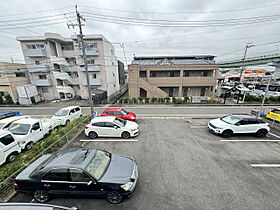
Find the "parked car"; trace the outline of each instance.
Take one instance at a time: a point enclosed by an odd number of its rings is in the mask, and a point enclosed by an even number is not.
[[[11,124],[17,120],[24,118],[30,118],[30,116],[14,116],[16,117],[11,117],[0,120],[0,129],[8,129],[8,128]]]
[[[78,210],[78,208],[76,207],[68,207],[60,206],[49,204],[31,203],[13,203],[7,202],[5,203],[0,203],[0,210]]]
[[[77,118],[82,116],[81,108],[78,106],[68,106],[70,107],[65,107],[56,112],[54,116],[52,118],[53,120],[57,120],[59,121],[59,125],[65,125]]]
[[[16,116],[21,116],[20,112],[0,112],[0,119],[3,119]]]
[[[267,91],[266,97],[279,97],[280,96],[280,92],[275,92],[269,91],[268,93]],[[262,94],[262,98],[264,96],[265,92],[263,92]]]
[[[277,109],[274,109],[267,114],[266,117],[267,118],[274,121],[275,119],[275,121],[280,123],[280,108],[275,108]]]
[[[261,95],[255,92],[248,92],[247,94],[251,96],[260,97],[261,97]]]
[[[97,117],[93,119],[92,119],[90,123],[91,124],[86,125],[85,128],[85,134],[91,138],[104,137],[121,137],[125,139],[129,139],[128,138],[137,136],[139,132],[138,129],[138,125],[137,123],[121,119],[122,118],[112,117]]]
[[[31,118],[25,118],[16,121],[12,123],[8,129],[9,131],[13,133],[21,148],[26,150],[30,150],[32,148],[32,144],[35,143],[41,139],[52,130],[52,123],[50,122],[46,122],[39,119]]]
[[[241,133],[249,133],[256,134],[258,138],[259,137],[264,137],[270,130],[269,124],[265,122],[260,118],[257,118],[256,116],[244,114],[231,114],[233,115],[228,115],[221,118],[214,119],[212,120],[208,123],[208,127],[213,133],[220,134],[224,137],[230,137],[234,134]]]
[[[0,130],[0,165],[1,165],[6,162],[11,162],[15,160],[17,153],[18,155],[21,151],[21,149],[12,133],[6,130]]]
[[[101,114],[102,118],[104,116],[114,116],[125,120],[136,121],[136,116],[135,114],[131,112],[127,112],[127,111],[121,108],[111,108],[104,110],[105,111]]]
[[[106,151],[84,148],[73,148],[69,149],[66,149],[58,153],[45,155],[34,162],[19,174],[15,180],[15,189],[19,192],[32,193],[36,202],[47,202],[51,197],[55,197],[57,195],[80,196],[82,195],[92,197],[93,195],[106,197],[109,202],[115,204],[119,203],[126,197],[131,196],[134,191],[135,190],[138,178],[138,167],[133,158],[125,155],[113,154]]]

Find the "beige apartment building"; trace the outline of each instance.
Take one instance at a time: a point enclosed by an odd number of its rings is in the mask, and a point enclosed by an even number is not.
[[[218,64],[215,63],[215,56],[207,55],[200,55],[196,56],[167,56],[145,57],[135,57],[130,66],[129,64],[128,70],[129,98],[137,97],[156,97],[160,98],[169,97],[198,96],[206,96],[213,97],[215,90],[218,72]]]
[[[19,86],[26,85],[30,84],[29,76],[25,64],[12,63],[6,62],[0,62],[0,95],[3,96],[9,94],[12,98],[14,102],[14,103],[18,102],[18,95],[16,87]]]
[[[31,84],[36,86],[39,93],[44,99],[48,100],[70,98],[77,96],[83,99],[88,99],[88,94],[86,77],[84,63],[82,57],[82,51],[78,42],[77,36],[65,37],[55,33],[45,33],[44,36],[28,36],[16,37],[20,42],[27,67],[30,76]],[[85,35],[84,39],[86,47],[86,52],[88,67],[90,88],[92,92],[92,96],[101,92],[106,95],[108,99],[115,96],[120,89],[118,71],[118,62],[115,53],[114,47],[103,35]]]

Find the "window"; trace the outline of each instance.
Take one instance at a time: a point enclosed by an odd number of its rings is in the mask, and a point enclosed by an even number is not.
[[[103,122],[95,122],[97,123],[93,123],[92,126],[99,127],[105,127],[105,123]]]
[[[189,71],[185,70],[183,73],[184,78],[185,77],[189,77]]]
[[[0,91],[0,96],[3,96],[8,95],[8,92]]]
[[[39,65],[40,63],[40,61],[36,60],[35,61],[35,65]]]
[[[87,64],[95,64],[95,60],[91,58],[92,59],[87,59]]]
[[[26,74],[23,72],[17,72],[15,73],[16,77],[26,77]]]
[[[205,92],[206,88],[202,87],[204,88],[201,88],[201,95],[199,96],[205,96]]]
[[[92,79],[96,79],[96,74],[90,74]]]
[[[1,130],[2,129],[7,129],[13,122],[11,122],[7,124],[2,128],[1,127],[1,124],[0,126]]]
[[[85,173],[85,172],[80,169],[70,169],[70,174],[71,182],[83,182],[87,183],[93,180]]]
[[[44,49],[44,44],[27,44],[27,49]]]
[[[112,111],[107,112],[108,115],[114,115],[114,112]]]
[[[111,54],[114,55],[114,51],[115,50],[111,49]]]
[[[80,111],[80,108],[78,107],[76,108],[75,109],[76,112]]]
[[[28,134],[30,127],[30,125],[28,124],[12,123],[12,124],[9,128],[8,130],[14,134],[17,135],[24,135]]]
[[[42,180],[51,181],[70,181],[68,171],[67,169],[53,169],[51,170],[43,176]]]
[[[74,50],[74,48],[72,44],[69,44],[65,45],[61,45],[61,50],[66,51],[70,51]]]
[[[110,122],[105,122],[105,127],[112,128],[114,128],[114,124]]]
[[[74,109],[70,110],[69,116],[71,114],[73,114],[75,113],[75,109]]]
[[[39,79],[47,79],[46,75],[38,75],[39,77]]]
[[[97,48],[97,43],[90,43],[86,44],[86,49],[89,50],[94,50],[92,49]]]
[[[202,74],[203,77],[207,77],[208,76],[208,72],[207,71],[203,71]]]
[[[48,93],[49,92],[49,88],[44,88],[43,86],[42,91],[42,93]]]
[[[278,114],[280,114],[280,110],[276,109],[272,110],[271,112]]]
[[[115,110],[114,115],[121,115],[121,112],[116,112]]]
[[[139,73],[139,77],[142,78],[148,77],[147,76],[147,72],[145,71],[140,71]]]
[[[0,142],[6,146],[10,144],[15,141],[13,137],[9,134],[5,136],[1,138],[0,137]]]
[[[40,129],[40,125],[38,121],[37,123],[36,123],[33,125],[31,130],[37,131],[36,130]]]
[[[150,77],[156,77],[156,75],[157,77],[156,72],[152,72],[151,70],[150,75]]]
[[[78,78],[78,73],[76,72],[72,73],[71,72],[71,76],[73,79]]]

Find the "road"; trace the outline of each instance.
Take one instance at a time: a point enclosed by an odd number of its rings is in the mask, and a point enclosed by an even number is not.
[[[86,197],[78,198],[55,197],[48,203],[70,206],[78,206],[81,210],[102,209],[145,209],[149,210],[160,209],[204,209],[208,210],[229,209],[280,209],[279,194],[280,190],[279,179],[280,168],[274,168],[252,167],[252,164],[260,164],[280,163],[280,144],[273,142],[222,142],[223,138],[209,132],[206,126],[208,120],[198,119],[168,119],[164,120],[150,119],[139,119],[140,135],[132,140],[139,140],[132,142],[117,142],[110,138],[111,142],[83,142],[79,140],[87,138],[82,134],[68,147],[84,147],[105,149],[113,153],[126,154],[134,157],[139,166],[140,174],[139,181],[134,196],[117,205],[109,204],[106,200]],[[23,194],[18,194],[10,201],[30,202],[33,197]],[[254,135],[237,135],[226,140],[256,140]],[[269,135],[262,140],[274,140],[280,138]],[[105,138],[98,138],[99,141]]]
[[[183,116],[190,117],[194,116],[201,117],[208,117],[208,116],[212,117],[224,115],[231,113],[250,113],[250,109],[259,109],[259,106],[202,106],[204,105],[198,106],[186,106],[164,105],[135,105],[137,106],[132,106],[122,107],[129,111],[136,113],[138,117],[149,116]],[[20,111],[22,114],[34,116],[39,115],[53,115],[57,110],[62,107],[39,107],[35,106],[33,107],[0,107],[0,112],[7,111]],[[98,114],[102,113],[107,106],[102,107],[95,107],[95,112],[96,110]],[[90,110],[89,107],[82,107],[82,112],[85,114],[90,114]],[[265,109],[265,113],[271,110],[272,107],[267,106]]]

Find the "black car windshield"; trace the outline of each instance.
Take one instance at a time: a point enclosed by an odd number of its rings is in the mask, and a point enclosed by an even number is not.
[[[17,123],[13,123],[9,128],[8,130],[12,132],[13,134],[18,135],[25,135],[29,132],[30,126],[29,124],[23,124]]]
[[[107,168],[108,165],[110,161],[110,153],[105,151],[97,150],[94,155],[94,156],[87,166],[86,165],[86,170],[96,179],[98,180],[104,173]]]
[[[225,122],[229,124],[233,124],[237,123],[240,119],[234,116],[230,115],[220,118],[223,122]]]
[[[68,114],[68,110],[60,110],[54,114],[56,115],[54,116],[66,116]]]
[[[123,115],[128,115],[130,113],[124,110],[122,110],[121,113]]]
[[[118,126],[123,127],[126,125],[126,121],[120,118],[115,118],[115,120],[113,122],[118,125]]]

